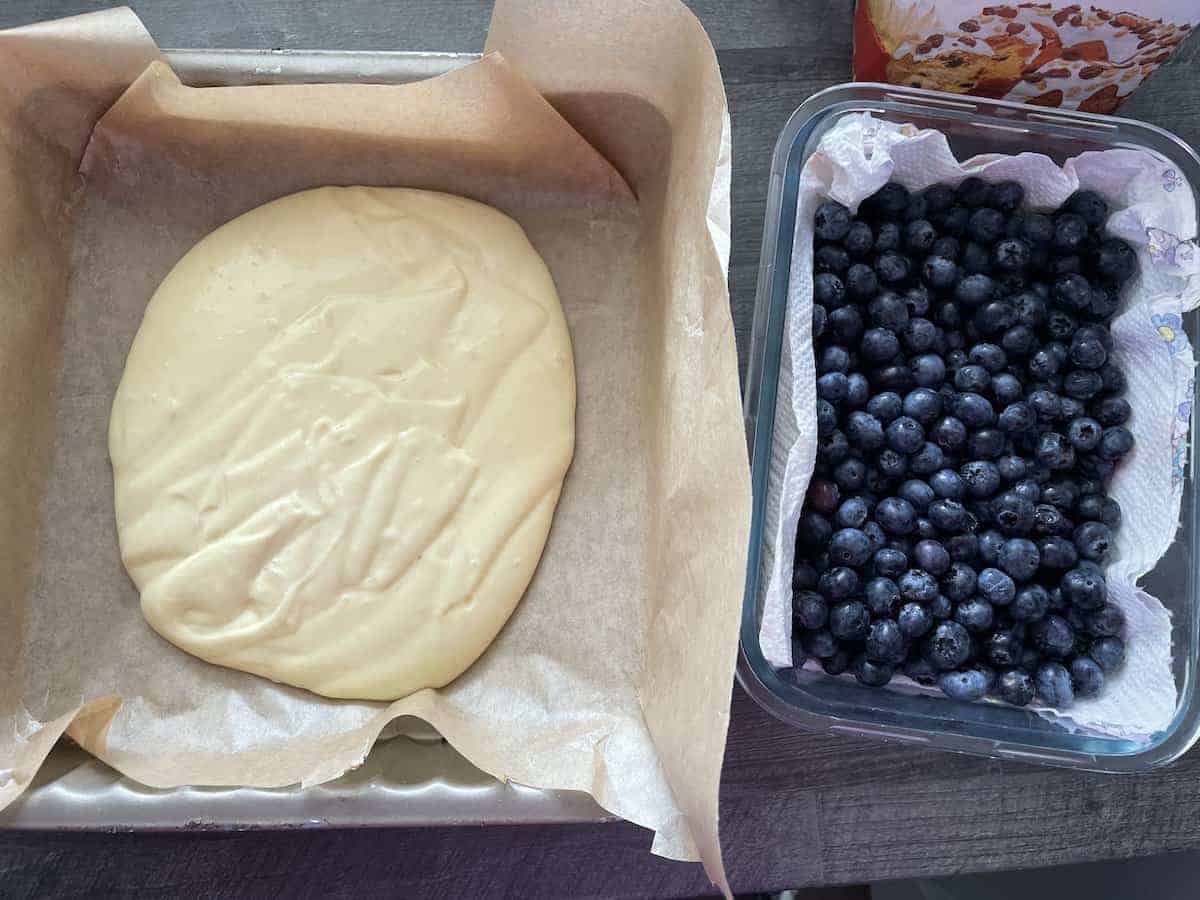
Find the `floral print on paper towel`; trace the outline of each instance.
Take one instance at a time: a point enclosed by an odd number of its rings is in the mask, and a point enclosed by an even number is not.
[[[1190,377],[1183,399],[1177,406],[1171,425],[1172,469],[1172,481],[1175,488],[1181,486],[1185,475],[1187,458],[1188,440],[1194,398],[1195,380]],[[1183,327],[1181,315],[1176,313],[1152,314],[1151,322],[1164,342],[1171,358],[1190,365],[1190,349]]]
[[[1197,249],[1194,241],[1182,241],[1172,233],[1153,227],[1147,227],[1146,231],[1148,240],[1147,249],[1152,261],[1157,264],[1167,264],[1179,266],[1189,265],[1193,260]]]
[[[1172,192],[1184,183],[1182,178],[1174,168],[1168,168],[1162,172],[1162,185],[1164,190],[1169,193]]]

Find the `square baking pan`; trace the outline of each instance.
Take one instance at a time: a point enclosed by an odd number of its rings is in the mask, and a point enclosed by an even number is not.
[[[1188,452],[1177,539],[1139,584],[1162,601],[1172,615],[1173,669],[1179,696],[1173,721],[1161,732],[1146,736],[1112,737],[1068,728],[1037,716],[1033,711],[997,703],[964,703],[939,696],[875,689],[813,671],[777,672],[765,661],[758,638],[766,576],[762,568],[768,479],[778,476],[770,461],[800,172],[824,134],[842,117],[867,113],[883,120],[942,131],[959,160],[986,153],[1014,154],[1028,151],[1046,154],[1059,164],[1085,151],[1138,147],[1162,161],[1163,172],[1195,196],[1200,188],[1200,160],[1189,146],[1167,131],[1133,120],[884,84],[841,84],[816,94],[797,109],[781,133],[772,162],[745,398],[745,418],[752,457],[753,511],[750,554],[743,608],[738,675],[745,690],[776,717],[807,730],[881,738],[913,745],[1044,764],[1112,772],[1136,772],[1171,763],[1200,737],[1200,698],[1195,667],[1200,657],[1200,600],[1197,567],[1200,556],[1200,504],[1197,496],[1195,440]],[[1182,324],[1195,347],[1198,336],[1198,313],[1185,313]]]
[[[406,718],[388,727],[362,766],[333,781],[313,787],[257,788],[197,787],[152,790],[127,778],[64,739],[53,749],[28,790],[0,814],[0,829],[135,829],[331,827],[549,823],[613,820],[584,792],[546,791],[500,782],[471,765],[426,723]],[[193,86],[351,82],[402,84],[440,75],[480,58],[477,54],[399,52],[292,51],[181,49],[162,52],[183,83]]]

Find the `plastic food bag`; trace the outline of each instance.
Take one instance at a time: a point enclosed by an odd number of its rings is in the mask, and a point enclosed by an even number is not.
[[[1110,10],[1100,5],[1041,2],[983,3],[978,0],[857,0],[853,63],[855,80],[883,82],[1106,114],[1110,113],[1200,25],[1200,4],[1194,0],[1117,0]]]

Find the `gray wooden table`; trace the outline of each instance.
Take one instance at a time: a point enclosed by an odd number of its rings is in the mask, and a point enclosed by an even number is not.
[[[738,892],[1049,865],[1133,856],[1200,847],[1200,750],[1163,772],[1132,778],[1069,772],[799,733],[773,720],[736,688],[722,789],[721,828],[730,880]],[[709,890],[699,867],[674,864],[649,856],[647,833],[629,824],[609,825],[121,835],[0,834],[0,895],[7,897],[133,894],[152,896],[579,896],[680,896]],[[743,366],[751,316],[770,153],[778,132],[795,107],[820,88],[849,79],[851,0],[692,0],[718,50],[733,119],[733,197],[732,304]],[[366,49],[479,50],[488,24],[490,0],[131,0],[161,46]],[[1123,109],[1123,113],[1170,129],[1194,145],[1200,144],[1200,41],[1194,38]],[[79,0],[8,0],[0,5],[0,28],[100,8],[109,4]]]

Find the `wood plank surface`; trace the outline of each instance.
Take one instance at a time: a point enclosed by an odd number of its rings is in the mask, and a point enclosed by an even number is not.
[[[1173,767],[1142,777],[1118,777],[1049,769],[799,732],[773,720],[736,688],[722,791],[722,835],[731,882],[739,892],[1035,866],[1125,857],[1200,847],[1200,753],[1194,751]],[[701,869],[650,857],[647,832],[628,824],[610,825],[162,834],[0,834],[0,897],[140,896],[429,897],[509,896],[586,897],[683,896],[708,892]],[[730,276],[733,309],[743,367],[752,311],[769,162],[776,136],[795,107],[815,91],[850,78],[850,0],[695,0],[690,4],[713,37],[725,77],[733,123],[733,245]],[[163,47],[263,47],[361,49],[479,50],[491,6],[484,0],[202,0],[136,0],[132,4]],[[1122,110],[1200,144],[1200,43],[1193,37]],[[0,6],[0,28],[108,6],[77,0],[8,0]]]

